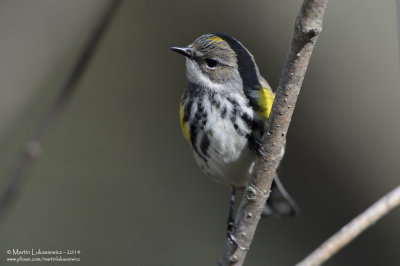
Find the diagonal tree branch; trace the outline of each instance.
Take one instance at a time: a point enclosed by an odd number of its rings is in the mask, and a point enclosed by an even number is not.
[[[302,6],[296,21],[292,41],[281,76],[270,116],[268,120],[267,130],[263,137],[262,141],[265,158],[257,158],[253,175],[245,191],[236,216],[235,226],[233,236],[236,243],[227,240],[223,254],[219,262],[220,265],[243,265],[244,260],[251,243],[264,206],[269,194],[273,177],[280,162],[281,156],[281,150],[284,145],[286,135],[305,74],[310,58],[311,54],[318,36],[322,28],[322,22],[327,3],[327,0],[305,0]]]
[[[331,237],[304,259],[296,265],[298,266],[313,266],[320,265],[326,261],[359,235],[361,233],[369,227],[377,222],[381,218],[396,207],[400,205],[400,186],[399,186],[384,196],[372,205],[366,210],[346,225],[339,231]]]
[[[37,126],[34,132],[27,142],[25,149],[21,154],[11,172],[8,184],[0,196],[0,221],[3,220],[6,212],[21,187],[28,170],[34,160],[39,156],[41,149],[41,143],[48,129],[57,119],[75,90],[78,82],[93,55],[102,35],[109,24],[121,0],[110,0],[107,4],[84,46],[75,64],[65,81],[61,86],[58,94]]]
[[[387,214],[396,207],[400,206],[400,186],[399,186],[384,196],[372,205],[366,210],[351,221],[318,247],[318,248],[297,264],[297,266],[308,266],[321,265],[354,239],[360,234],[375,223],[385,215]],[[399,57],[400,55],[400,0],[397,0],[397,23],[398,37]]]

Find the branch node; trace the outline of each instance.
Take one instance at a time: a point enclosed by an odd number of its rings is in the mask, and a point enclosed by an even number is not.
[[[247,200],[252,201],[254,201],[256,199],[257,193],[256,189],[254,187],[250,186],[248,186],[245,193],[246,195]]]
[[[238,260],[237,256],[236,255],[233,255],[229,258],[229,262],[232,263],[232,264],[237,262]]]
[[[316,25],[313,25],[309,26],[304,26],[300,27],[302,28],[303,35],[304,34],[310,39],[312,39],[316,37],[321,32],[321,28]]]

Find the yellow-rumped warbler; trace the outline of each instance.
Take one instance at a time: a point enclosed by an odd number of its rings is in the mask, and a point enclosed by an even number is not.
[[[232,195],[228,223],[228,237],[232,228],[233,222],[232,214],[235,197],[235,188],[242,188],[246,186],[253,168],[256,155],[262,155],[260,143],[274,99],[274,94],[266,80],[262,77],[251,53],[238,41],[229,35],[220,33],[202,35],[187,47],[171,47],[170,49],[185,56],[186,63],[187,86],[180,102],[180,118],[182,130],[185,137],[191,145],[196,162],[206,174],[216,180],[232,187]],[[277,174],[275,176],[271,194],[262,215],[271,215],[286,216],[294,214],[297,210],[296,204],[286,192],[278,179]]]

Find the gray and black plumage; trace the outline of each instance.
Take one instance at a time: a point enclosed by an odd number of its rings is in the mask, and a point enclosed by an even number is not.
[[[191,145],[195,160],[205,173],[215,180],[233,187],[233,193],[236,188],[242,188],[246,186],[253,168],[256,156],[262,154],[260,142],[265,129],[274,98],[274,94],[266,80],[261,76],[252,54],[238,41],[229,35],[221,33],[204,34],[186,47],[170,47],[174,51],[186,56],[186,66],[187,86],[180,101],[180,112],[181,126],[185,137]],[[265,215],[291,216],[298,210],[296,204],[286,192],[276,175],[271,194],[264,211]]]

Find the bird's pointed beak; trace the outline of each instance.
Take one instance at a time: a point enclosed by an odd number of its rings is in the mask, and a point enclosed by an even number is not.
[[[192,52],[191,48],[187,47],[170,47],[170,51],[171,50],[180,54],[184,55],[186,57],[191,59],[193,55]]]

